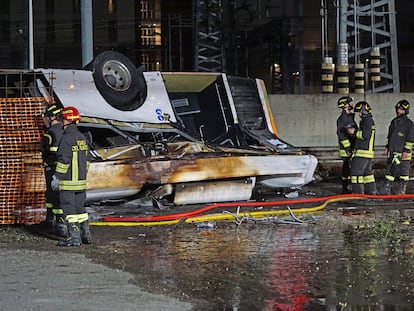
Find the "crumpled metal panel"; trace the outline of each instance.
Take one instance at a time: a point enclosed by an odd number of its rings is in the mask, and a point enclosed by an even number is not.
[[[316,159],[309,155],[292,157],[292,156],[277,155],[257,156],[233,156],[219,155],[208,157],[197,157],[194,155],[191,157],[184,157],[177,159],[164,159],[161,157],[154,157],[149,161],[137,162],[132,165],[133,169],[143,178],[146,178],[146,182],[151,184],[164,183],[176,183],[215,180],[256,176],[268,177],[274,180],[273,186],[278,188],[277,181],[278,177],[297,179],[303,184],[311,181],[313,172],[312,168],[316,163]]]
[[[92,71],[84,70],[44,69],[38,69],[43,72],[45,76],[53,86],[53,90],[64,106],[75,106],[80,112],[82,116],[96,117],[123,121],[136,122],[161,123],[166,122],[159,118],[160,114],[169,114],[171,122],[176,122],[175,115],[170,103],[160,72],[145,72],[144,75],[148,90],[148,95],[143,106],[133,111],[123,111],[116,109],[107,103],[97,89],[92,75]]]
[[[241,180],[218,181],[204,182],[206,183],[200,182],[185,184],[177,184],[175,189],[174,204],[179,205],[213,202],[243,201],[250,199],[254,185],[251,179],[245,179]]]
[[[182,153],[183,148],[187,147],[191,149],[193,144],[185,143],[175,151],[181,151],[177,154],[169,153],[165,156],[161,155],[157,156],[98,162],[93,162],[88,173],[87,186],[88,190],[103,189],[109,193],[113,188],[119,196],[120,189],[125,189],[125,197],[132,188],[138,193],[145,184],[157,186],[165,184],[185,184],[194,191],[200,187],[190,186],[189,183],[218,182],[234,179],[245,179],[251,177],[258,177],[261,183],[271,187],[282,187],[287,184],[302,185],[310,182],[313,176],[313,168],[317,162],[309,155],[301,156],[267,155],[233,155],[213,152],[207,153],[197,153],[192,152]],[[240,191],[246,187],[238,188],[238,180],[233,184],[229,182],[228,188],[234,187],[238,189],[233,195],[226,198],[230,200],[234,200],[251,195],[250,190],[241,196]],[[184,202],[186,198],[177,200]],[[198,194],[204,196],[207,194]]]

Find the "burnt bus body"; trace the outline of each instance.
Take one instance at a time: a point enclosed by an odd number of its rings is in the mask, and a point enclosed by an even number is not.
[[[57,69],[38,69],[31,71],[17,71],[5,70],[0,72],[0,98],[37,98],[44,101],[44,106],[52,102],[59,105],[77,107],[82,117],[79,127],[88,139],[93,160],[88,173],[87,201],[101,201],[109,199],[132,199],[142,196],[148,196],[160,203],[164,201],[178,205],[185,204],[247,200],[251,198],[254,188],[258,185],[273,188],[297,188],[312,181],[317,162],[315,156],[304,154],[278,137],[264,85],[261,80],[228,76],[222,73],[193,73],[147,72],[135,67],[130,60],[117,52],[105,52],[98,55],[91,64],[81,70]]]

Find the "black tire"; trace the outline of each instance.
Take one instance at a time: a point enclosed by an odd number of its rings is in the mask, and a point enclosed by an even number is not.
[[[113,51],[107,51],[98,54],[92,62],[93,76],[96,87],[108,104],[117,109],[123,111],[131,111],[140,107],[144,102],[147,92],[145,80],[142,72],[142,68],[138,69],[135,66],[127,57],[120,53]]]

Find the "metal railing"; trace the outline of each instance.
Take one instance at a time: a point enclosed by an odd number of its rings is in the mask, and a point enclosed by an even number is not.
[[[53,92],[52,88],[48,83],[46,78],[42,72],[29,71],[21,70],[6,70],[4,71],[0,71],[0,98],[18,98],[39,97],[43,97],[47,100],[52,97]]]

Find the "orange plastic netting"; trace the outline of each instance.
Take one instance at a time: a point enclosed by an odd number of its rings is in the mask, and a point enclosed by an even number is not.
[[[44,98],[0,98],[0,224],[22,224],[37,223],[43,220],[46,212],[44,192],[45,190],[45,184],[42,159],[39,150],[39,143],[44,131],[44,127],[41,113],[46,106],[46,102]]]

